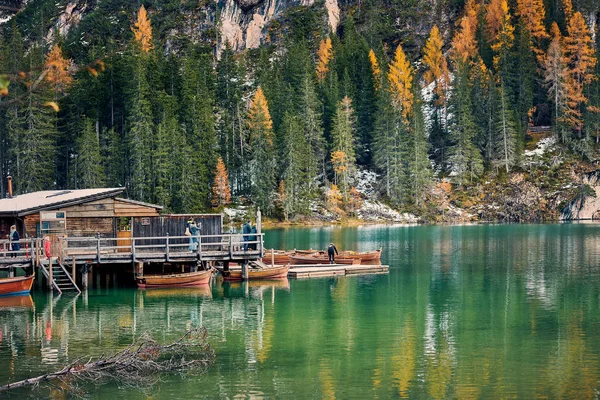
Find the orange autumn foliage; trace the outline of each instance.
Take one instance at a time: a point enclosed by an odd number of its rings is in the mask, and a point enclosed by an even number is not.
[[[423,63],[426,68],[424,75],[425,84],[430,84],[435,81],[434,93],[438,96],[436,103],[438,105],[445,104],[450,78],[447,61],[442,51],[443,43],[441,35],[437,25],[434,25],[424,48]]]
[[[514,28],[511,23],[511,16],[509,12],[507,0],[500,0],[500,9],[502,14],[500,15],[501,24],[496,36],[493,40],[492,49],[496,54],[493,59],[494,66],[499,71],[501,67],[500,64],[502,57],[506,55],[513,43],[514,39]]]
[[[412,89],[413,75],[413,70],[411,66],[410,61],[407,57],[400,44],[399,44],[395,52],[394,57],[389,66],[388,78],[390,85],[390,90],[395,107],[400,111],[405,122],[408,122],[408,118],[412,111],[414,96]]]
[[[451,55],[455,63],[465,64],[474,59],[477,53],[476,31],[477,25],[477,17],[476,6],[470,5],[471,1],[468,1],[466,8],[466,12],[460,21],[458,30],[452,41],[451,48]]]
[[[268,106],[267,100],[261,87],[259,86],[255,94],[250,103],[248,118],[248,125],[251,130],[264,130],[266,136],[269,144],[272,144],[272,125],[273,125]]]
[[[45,63],[46,75],[45,79],[50,82],[53,88],[57,92],[62,92],[69,86],[72,84],[73,80],[70,70],[71,60],[63,57],[62,51],[59,45],[56,43],[46,57]]]
[[[589,30],[581,13],[577,11],[570,19],[567,27],[568,35],[564,39],[564,48],[566,61],[568,70],[567,85],[567,112],[565,116],[565,121],[573,128],[577,130],[581,130],[583,126],[582,114],[581,107],[588,102],[584,92],[585,86],[594,79],[593,70],[597,62],[595,56],[594,43]]]
[[[217,161],[216,170],[216,174],[214,179],[214,183],[212,188],[213,194],[213,205],[217,207],[231,203],[231,194],[229,186],[229,182],[228,173],[225,165],[222,158],[220,156]]]
[[[496,37],[502,26],[504,14],[502,6],[503,0],[491,0],[489,4],[487,5],[485,18],[486,22],[486,32],[488,36],[489,41],[492,42]]]
[[[328,37],[326,40],[321,40],[317,54],[318,60],[316,70],[318,80],[322,82],[325,78],[329,70],[329,63],[333,57],[332,44],[331,38]]]
[[[541,41],[549,38],[549,36],[544,25],[545,17],[545,9],[543,0],[518,0],[517,5],[517,10],[516,14],[522,19],[525,27],[529,32],[532,39],[530,46],[532,50],[536,55],[538,62],[542,65],[545,55]]]
[[[137,16],[137,20],[131,28],[132,32],[134,33],[135,41],[139,44],[142,51],[146,53],[153,49],[152,38],[152,29],[150,20],[147,15],[146,8],[142,5],[139,10]]]
[[[342,151],[335,151],[331,153],[331,162],[333,166],[334,170],[336,174],[340,174],[348,170],[348,158],[346,153]]]
[[[377,58],[373,49],[370,49],[368,56],[370,61],[372,71],[374,79],[374,85],[376,90],[379,90],[380,87],[381,71]]]

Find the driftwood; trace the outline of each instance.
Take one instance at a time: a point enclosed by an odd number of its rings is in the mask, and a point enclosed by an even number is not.
[[[59,388],[64,390],[78,392],[77,383],[89,383],[100,384],[110,380],[116,381],[120,386],[132,387],[143,391],[152,388],[160,379],[161,374],[171,372],[185,374],[206,372],[214,360],[214,351],[206,341],[207,333],[205,328],[198,328],[187,331],[179,340],[167,345],[162,345],[146,335],[141,337],[130,345],[113,355],[94,358],[79,359],[60,370],[39,376],[0,386],[0,393],[9,390],[30,386],[38,386],[42,384],[53,385],[52,381],[60,381]]]

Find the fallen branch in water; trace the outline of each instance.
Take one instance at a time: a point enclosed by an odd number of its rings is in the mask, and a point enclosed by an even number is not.
[[[206,372],[214,360],[214,351],[206,341],[207,333],[206,328],[197,328],[188,331],[178,340],[168,345],[162,345],[145,334],[124,349],[108,357],[102,355],[96,359],[90,358],[85,362],[79,359],[58,371],[0,386],[0,392],[30,386],[35,386],[45,383],[51,384],[54,379],[62,382],[61,388],[74,391],[78,381],[99,384],[112,379],[122,386],[127,386],[142,390],[150,388],[157,383],[162,373],[173,372],[185,374]]]

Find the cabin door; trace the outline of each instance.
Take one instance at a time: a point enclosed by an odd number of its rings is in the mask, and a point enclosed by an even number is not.
[[[62,211],[54,211],[50,212],[40,212],[40,236],[43,238],[47,236],[50,238],[51,244],[51,253],[53,257],[59,257],[60,250],[67,250],[61,247],[60,239],[67,236],[66,212]],[[62,244],[66,247],[66,242]]]

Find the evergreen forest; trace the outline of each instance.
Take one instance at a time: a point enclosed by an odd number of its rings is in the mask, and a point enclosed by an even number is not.
[[[578,170],[563,160],[593,167],[600,148],[600,48],[596,18],[600,11],[594,1],[556,0],[451,0],[435,6],[427,2],[370,0],[340,3],[340,24],[332,31],[324,3],[290,6],[263,28],[260,46],[239,51],[220,37],[223,2],[156,0],[150,1],[96,0],[68,30],[56,26],[68,2],[33,0],[22,5],[0,25],[0,193],[5,197],[6,175],[13,175],[16,194],[51,189],[125,187],[128,198],[162,205],[168,212],[205,212],[234,204],[260,208],[265,215],[287,220],[308,216],[321,206],[335,214],[353,216],[365,201],[376,199],[399,211],[429,216],[451,204],[462,207],[490,197],[490,181],[500,189],[528,179],[537,187],[554,188],[545,182]],[[540,131],[558,145],[563,162],[550,162],[548,169],[536,170],[522,156]],[[366,173],[378,177],[369,192],[360,185]]]

